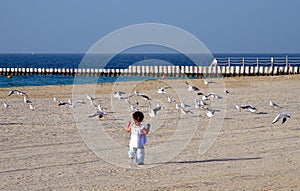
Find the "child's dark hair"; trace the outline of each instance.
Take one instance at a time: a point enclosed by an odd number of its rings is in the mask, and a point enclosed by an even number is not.
[[[139,121],[137,122],[142,122],[144,118],[144,114],[142,112],[138,111],[134,112],[132,115],[133,119]]]

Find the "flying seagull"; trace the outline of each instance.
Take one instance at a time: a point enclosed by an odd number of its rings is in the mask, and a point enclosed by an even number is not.
[[[165,90],[170,88],[170,86],[164,86],[162,87],[158,87],[158,89],[157,93],[163,94],[166,93]]]
[[[98,116],[99,118],[103,118],[105,114],[106,116],[106,113],[104,112],[99,111],[89,116],[90,118],[93,117]]]
[[[240,111],[243,109],[244,110],[251,111],[249,112],[256,113],[257,110],[254,106],[250,105],[241,105],[243,106],[236,105],[235,108]]]
[[[8,95],[9,96],[16,93],[18,95],[20,95],[28,97],[26,93],[24,92],[22,92],[18,90],[11,90]]]
[[[282,124],[286,122],[287,118],[293,117],[292,116],[292,115],[286,112],[285,112],[278,114],[272,122],[272,124],[276,123],[278,120],[282,119]]]
[[[152,109],[151,106],[150,102],[149,104],[149,111],[150,109],[149,113],[150,117],[155,117],[157,112],[157,111],[161,110],[161,107],[158,103],[156,107]]]

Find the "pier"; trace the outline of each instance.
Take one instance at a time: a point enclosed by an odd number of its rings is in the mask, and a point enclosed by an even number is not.
[[[235,76],[253,76],[276,75],[282,75],[299,74],[299,66],[293,66],[289,65],[283,66],[261,66],[257,65],[251,66],[229,66],[231,65],[224,66],[220,66],[216,64],[209,66],[142,66],[132,65],[125,69],[119,69],[87,68],[0,68],[0,75],[31,75],[35,74],[46,75],[62,75],[85,76],[128,76],[132,75],[143,76],[159,76],[163,75],[170,76],[185,76],[183,75],[192,76],[209,76],[214,77],[222,76],[226,77]]]

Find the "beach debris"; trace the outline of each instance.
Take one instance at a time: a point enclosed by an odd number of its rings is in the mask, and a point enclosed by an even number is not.
[[[282,119],[282,124],[286,122],[287,120],[287,118],[289,118],[293,116],[293,115],[286,112],[281,112],[283,113],[278,114],[272,122],[272,124],[274,124],[281,119]]]

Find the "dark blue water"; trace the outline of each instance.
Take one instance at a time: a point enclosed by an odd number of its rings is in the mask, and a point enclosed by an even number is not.
[[[156,64],[160,65],[162,62],[157,62],[158,60],[171,65],[182,65],[184,66],[189,65],[191,66],[196,64],[188,57],[182,54],[173,53],[157,54],[152,53],[148,54],[140,53],[138,54],[119,54],[113,57],[107,63],[107,59],[111,57],[111,55],[92,56],[87,57],[83,54],[0,54],[0,68],[76,68],[80,67],[97,68],[125,68],[136,63]],[[300,54],[216,54],[212,55],[217,59],[219,65],[227,65],[230,57],[230,65],[241,65],[243,59],[246,66],[247,65],[257,65],[257,58],[259,61],[259,65],[264,65],[268,66],[271,65],[271,57],[274,57],[274,64],[279,66],[286,64],[286,58],[288,57],[289,64],[294,65],[300,65]],[[6,78],[8,77],[0,74],[0,87],[36,86],[49,85],[65,85],[74,83],[74,76],[54,75],[30,75],[14,76],[11,78]],[[88,76],[84,77],[80,77],[79,83],[99,83],[114,82],[121,79],[120,78],[114,77],[91,77]],[[142,80],[153,80],[158,78],[142,77],[129,77],[123,78],[122,76],[121,81]],[[197,65],[201,64],[201,60]]]

